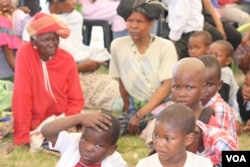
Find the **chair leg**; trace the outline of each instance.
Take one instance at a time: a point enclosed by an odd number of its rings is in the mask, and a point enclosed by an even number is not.
[[[109,52],[110,50],[110,44],[113,38],[113,35],[111,30],[110,25],[105,25],[104,27],[103,25],[104,39],[104,46]]]
[[[84,34],[84,41],[85,45],[89,45],[90,44],[92,29],[92,25],[89,25],[85,27]]]

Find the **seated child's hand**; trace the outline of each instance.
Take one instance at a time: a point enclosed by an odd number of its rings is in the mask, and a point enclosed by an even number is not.
[[[239,121],[235,121],[236,129],[237,134],[240,135],[241,135],[241,134],[243,130],[240,122]]]
[[[249,119],[246,124],[244,128],[242,129],[245,131],[250,132],[250,119]]]

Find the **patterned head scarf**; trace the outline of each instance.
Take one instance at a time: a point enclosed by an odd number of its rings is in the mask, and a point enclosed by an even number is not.
[[[157,0],[121,0],[121,1],[117,9],[117,13],[126,20],[130,15],[133,12],[139,12],[146,15],[149,19],[159,19],[163,9],[166,9],[167,11],[167,7],[165,6]]]
[[[28,24],[26,29],[30,35],[30,36],[35,35],[37,35],[45,33],[54,32],[62,38],[66,38],[69,36],[70,32],[70,30],[58,16],[54,14],[51,14],[37,13],[34,17],[32,21]]]

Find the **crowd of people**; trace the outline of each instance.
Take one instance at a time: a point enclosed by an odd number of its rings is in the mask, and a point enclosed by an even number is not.
[[[197,166],[220,167],[222,162],[222,151],[239,150],[238,136],[250,130],[250,28],[244,35],[237,31],[237,27],[250,22],[249,12],[244,7],[250,2],[235,0],[164,0],[160,1],[134,0],[47,0],[39,12],[31,15],[28,7],[22,6],[10,0],[0,0],[0,81],[10,81],[14,84],[11,109],[13,125],[13,142],[15,146],[24,146],[33,151],[41,151],[43,143],[48,142],[50,151],[57,151],[62,155],[56,166],[106,166],[126,167],[127,163],[117,149],[117,140],[125,134],[139,135],[152,150],[149,155],[138,162],[137,167],[166,166],[189,166],[193,163]],[[110,52],[104,48],[86,46],[83,42],[82,29],[84,19],[96,19],[108,21],[115,37],[111,43]],[[166,18],[166,37],[152,33],[163,13]],[[231,65],[233,60],[246,77],[241,85],[236,81]],[[102,66],[108,67],[108,74],[101,74],[96,71]],[[77,2],[82,5],[82,11],[76,11]],[[116,105],[120,106],[118,115],[113,111]],[[4,127],[0,127],[0,138],[3,133]],[[94,110],[89,112],[85,109]]]

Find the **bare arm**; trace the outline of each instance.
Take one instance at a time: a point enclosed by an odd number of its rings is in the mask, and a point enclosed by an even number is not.
[[[226,39],[226,37],[224,29],[222,23],[217,14],[215,9],[212,4],[210,0],[202,0],[205,10],[209,12],[211,15],[216,27],[220,32],[222,34],[224,39]]]
[[[233,3],[239,3],[243,0],[232,0]]]
[[[138,111],[137,112],[131,119],[128,125],[128,129],[129,133],[133,134],[137,134],[139,132],[139,128],[138,130],[140,120],[147,116],[155,107],[156,107],[170,94],[171,86],[171,79],[166,79],[168,80],[163,81],[162,85],[158,88],[152,96],[148,103]]]
[[[129,95],[124,86],[120,78],[119,81],[119,87],[120,93],[124,103],[124,110],[122,110],[128,113],[129,111],[128,112],[129,102]]]
[[[47,139],[54,145],[56,143],[58,136],[60,132],[69,128],[80,124],[87,127],[92,127],[97,130],[99,131],[103,130],[107,130],[110,125],[111,127],[111,117],[106,114],[99,112],[94,112],[90,113],[78,114],[72,116],[68,116],[61,118],[55,120],[51,122],[44,125],[41,130],[42,135]]]
[[[138,116],[141,118],[143,118],[148,114],[156,107],[170,94],[171,86],[171,79],[166,79],[168,80],[164,80],[161,86],[156,90],[147,104],[141,109],[137,112]]]
[[[99,62],[92,60],[88,59],[90,60],[87,60],[83,62],[77,64],[78,72],[91,72],[96,70],[102,65],[106,65],[106,62]]]
[[[5,46],[2,47],[3,51],[4,51],[5,57],[11,69],[14,71],[15,67],[15,58],[14,51],[13,50],[9,48],[5,45]]]

